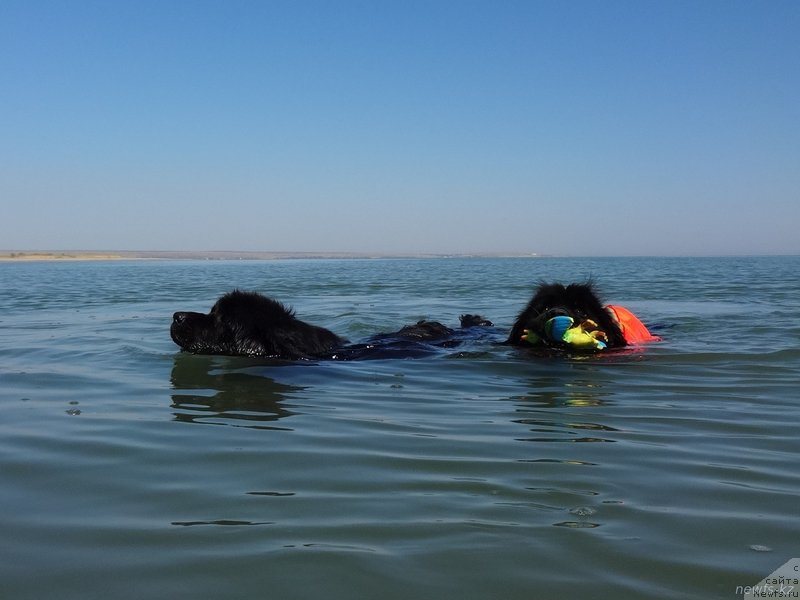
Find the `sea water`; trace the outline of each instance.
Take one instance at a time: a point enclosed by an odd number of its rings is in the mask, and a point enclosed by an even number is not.
[[[800,259],[796,257],[746,258],[579,258],[221,261],[2,262],[0,274],[0,599],[311,598],[324,599],[731,598],[800,553],[800,403],[798,395],[800,356]],[[455,326],[461,313],[480,313],[506,331],[540,280],[570,282],[593,278],[606,301],[630,307],[664,339],[637,351],[538,359],[520,350],[481,341],[425,358],[344,362],[290,362],[183,354],[169,338],[170,315],[177,310],[207,311],[220,294],[235,288],[260,291],[292,305],[302,319],[328,328],[354,342],[426,317]]]

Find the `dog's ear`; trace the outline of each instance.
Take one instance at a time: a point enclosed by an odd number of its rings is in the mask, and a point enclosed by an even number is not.
[[[512,345],[523,345],[528,343],[522,338],[532,331],[539,334],[543,325],[542,316],[550,307],[559,305],[558,299],[564,297],[565,289],[563,285],[558,283],[547,283],[540,281],[537,285],[529,302],[517,316],[508,338],[505,343]]]

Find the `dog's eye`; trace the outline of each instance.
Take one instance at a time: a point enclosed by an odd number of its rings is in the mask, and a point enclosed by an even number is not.
[[[553,308],[547,308],[541,315],[547,320],[559,316],[572,316],[568,310],[562,307],[557,307]]]

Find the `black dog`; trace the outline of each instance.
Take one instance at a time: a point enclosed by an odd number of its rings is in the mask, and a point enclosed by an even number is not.
[[[344,360],[372,358],[403,358],[427,355],[442,347],[452,347],[463,342],[466,331],[476,327],[491,327],[491,322],[477,315],[461,315],[461,329],[454,330],[438,322],[424,320],[404,327],[397,332],[379,334],[362,343],[352,345],[327,329],[306,323],[296,318],[293,311],[279,302],[257,293],[237,290],[222,296],[207,314],[192,312],[175,312],[170,331],[173,341],[184,350],[191,353],[271,357],[283,359],[322,358]]]
[[[558,339],[554,339],[547,327],[548,322],[555,317],[570,317],[574,324],[591,323],[593,330],[598,332],[607,348],[618,348],[625,347],[627,343],[620,325],[601,302],[591,282],[570,284],[566,286],[558,283],[540,283],[528,304],[519,314],[505,343],[517,346],[565,347],[569,345]]]
[[[223,296],[214,304],[209,314],[190,312],[175,312],[170,331],[173,341],[184,350],[194,353],[251,356],[267,356],[285,359],[310,358],[326,354],[335,348],[343,346],[346,341],[327,329],[306,323],[296,318],[293,311],[277,301],[256,293],[236,290]]]

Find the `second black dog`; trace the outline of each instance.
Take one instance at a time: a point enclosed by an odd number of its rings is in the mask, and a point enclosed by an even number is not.
[[[591,282],[565,285],[558,283],[540,283],[528,304],[519,314],[505,343],[517,346],[530,346],[524,339],[526,332],[534,332],[538,338],[542,340],[544,346],[557,346],[557,343],[551,343],[545,329],[546,322],[557,316],[571,317],[575,323],[591,321],[605,334],[607,348],[624,348],[627,343],[619,324],[602,304]]]

